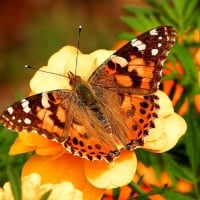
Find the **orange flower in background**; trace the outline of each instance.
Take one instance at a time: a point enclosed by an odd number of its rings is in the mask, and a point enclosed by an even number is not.
[[[137,166],[137,159],[134,152],[131,152],[127,150],[122,150],[120,156],[112,162],[108,163],[104,161],[89,161],[68,153],[61,144],[47,139],[39,135],[31,133],[21,132],[10,150],[11,155],[32,151],[36,151],[25,164],[22,171],[22,177],[25,177],[34,172],[37,172],[41,177],[41,184],[55,184],[63,182],[63,181],[71,184],[75,190],[81,191],[82,195],[81,199],[100,199],[107,188],[117,188],[127,184],[133,179]],[[185,121],[178,115],[174,112],[171,101],[169,99],[163,92],[158,91],[159,103],[160,109],[158,113],[158,118],[155,120],[156,128],[150,130],[149,135],[145,139],[144,149],[158,153],[164,152],[170,149],[176,144],[178,140],[185,132],[187,127]],[[40,69],[58,74],[66,75],[69,71],[74,72],[75,68],[75,62],[77,54],[77,49],[67,45],[50,57],[47,65]],[[45,91],[57,89],[65,89],[70,88],[66,77],[53,74],[45,73],[38,71],[32,79],[30,83],[31,91],[31,95]],[[100,64],[113,53],[113,51],[99,50],[89,54],[83,54],[79,52],[76,74],[81,76],[84,80],[87,80],[89,76],[96,68]]]
[[[174,93],[172,99],[173,106],[175,106],[180,99],[184,93],[185,89],[184,87],[174,80],[168,80],[163,82],[163,90],[168,96],[173,89],[174,89]],[[166,68],[163,69],[163,74],[165,75],[169,75],[175,72],[177,72],[176,77],[178,80],[184,79],[184,69],[180,62],[176,61],[175,64],[174,64],[167,62],[166,64]],[[199,48],[193,47],[195,48],[190,48],[190,51],[194,59],[194,62],[196,65],[198,73],[198,83],[197,83],[200,87],[200,48]],[[177,113],[183,116],[188,110],[189,108],[189,101],[187,96],[184,101],[180,107]],[[200,99],[200,94],[195,94],[193,97],[194,104],[197,112],[200,113],[200,103],[199,105]],[[194,36],[193,39],[192,43],[198,43],[200,40],[200,31],[199,29],[195,29],[193,33]],[[181,40],[183,39],[179,34],[178,40],[180,44],[184,41]]]
[[[170,95],[170,93],[173,89],[174,91],[174,93],[171,99],[172,101],[173,106],[175,106],[181,98],[184,93],[185,89],[183,86],[176,81],[174,80],[165,80],[167,81],[163,81],[163,91],[168,95]],[[163,69],[163,74],[166,75],[170,75],[175,72],[177,73],[176,76],[177,79],[180,80],[184,78],[184,70],[180,63],[177,60],[174,65],[171,63],[167,62],[166,64],[166,68]],[[188,110],[189,106],[188,98],[186,97],[184,101],[178,110],[178,115],[179,113],[182,117]],[[200,64],[200,50],[197,50],[195,53],[194,57],[194,61],[196,64],[198,69],[198,73],[199,87],[200,85],[200,72],[199,68]],[[197,112],[200,113],[200,103],[199,105],[200,99],[200,94],[195,94],[193,98],[194,104]]]
[[[198,82],[199,80],[198,84],[200,87],[200,48],[198,48],[194,56],[194,61],[196,64],[198,68]],[[197,112],[200,113],[200,103],[199,105],[200,99],[200,94],[196,94],[194,97],[194,101]],[[199,29],[198,32],[198,41],[200,40],[199,37]]]

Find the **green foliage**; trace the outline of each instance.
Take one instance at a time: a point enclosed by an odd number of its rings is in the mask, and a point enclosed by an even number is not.
[[[48,191],[45,193],[43,195],[40,199],[41,200],[47,200],[50,194],[51,194],[51,190],[49,191]]]
[[[134,16],[130,17],[131,16],[120,17],[129,27],[140,32],[144,32],[144,31],[156,26],[163,25],[170,25],[174,26],[179,34],[187,40],[188,34],[193,30],[200,27],[199,18],[200,20],[198,0],[196,0],[189,2],[186,0],[179,1],[179,0],[172,1],[172,0],[159,1],[157,0],[146,0],[148,6],[142,7],[132,5],[128,5],[123,8]]]
[[[21,192],[21,178],[18,171],[16,169],[9,167],[7,169],[7,173],[9,181],[11,184],[11,186],[13,194],[15,200],[21,200],[22,195]]]
[[[8,153],[10,148],[17,136],[18,135],[5,129],[1,126],[0,127],[0,186],[2,186],[6,181],[10,180],[12,185],[15,185],[14,181],[20,182],[17,180],[17,174],[18,176],[21,172],[22,166],[29,156],[28,154],[19,155],[13,156],[8,156]],[[14,188],[12,189],[16,190],[18,189]],[[16,180],[13,179],[15,179],[16,177]],[[19,183],[18,186],[19,188]]]

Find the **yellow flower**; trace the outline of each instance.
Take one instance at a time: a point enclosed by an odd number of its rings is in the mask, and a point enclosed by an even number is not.
[[[181,136],[186,132],[187,126],[185,120],[180,116],[174,112],[172,105],[172,103],[166,94],[160,91],[156,91],[159,98],[160,111],[159,109],[158,113],[158,117],[155,121],[155,128],[150,130],[149,135],[145,137],[145,142],[142,148],[148,149],[148,151],[152,151],[156,153],[161,153],[167,151],[175,146]]]
[[[67,196],[67,200],[79,200],[83,199],[81,191],[74,188],[74,186],[69,182],[62,182],[55,184],[41,184],[41,177],[40,175],[36,173],[32,173],[32,174],[23,177],[22,180],[22,199],[25,200],[34,200],[41,199],[41,198],[46,192],[50,191],[50,193],[48,197],[48,200],[65,200]],[[11,186],[9,182],[6,182],[3,187],[4,188],[0,188],[0,199],[3,200],[14,200],[14,198],[12,193]]]
[[[116,188],[127,184],[132,180],[136,170],[137,164],[135,153],[127,150],[122,150],[120,157],[109,163],[102,161],[89,161],[67,153],[61,144],[54,142],[35,134],[23,132],[22,131],[10,150],[10,154],[15,154],[27,152],[35,150],[35,153],[25,164],[22,171],[22,177],[26,176],[33,172],[36,172],[40,174],[42,179],[41,184],[54,183],[58,183],[65,181],[72,183],[74,187],[82,192],[84,200],[91,199],[100,199],[106,188]],[[160,99],[159,103],[161,108],[159,112],[159,117],[156,121],[156,128],[151,131],[148,137],[146,137],[146,142],[143,148],[156,152],[163,152],[173,147],[176,143],[181,135],[183,135],[186,129],[185,121],[174,112],[171,102],[165,94],[159,91],[157,92]],[[75,72],[77,49],[71,46],[66,46],[54,54],[49,60],[47,65],[40,69],[58,74],[66,75],[68,71]],[[56,89],[65,89],[70,88],[66,77],[37,71],[30,83],[31,91],[31,95],[45,91]],[[112,51],[98,50],[90,54],[83,54],[78,50],[78,62],[76,70],[76,74],[79,75],[86,80],[96,68],[100,64],[114,52]]]

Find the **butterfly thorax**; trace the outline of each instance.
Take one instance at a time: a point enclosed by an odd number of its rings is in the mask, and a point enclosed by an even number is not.
[[[82,80],[80,76],[77,76],[70,72],[69,73],[69,80],[70,78],[69,84],[71,85],[72,89],[75,93],[81,104],[80,106],[84,106],[85,108],[90,110],[91,114],[97,119],[104,130],[104,131],[108,132],[112,132],[110,123],[108,119],[105,115],[102,107],[94,90],[90,85],[89,83]]]
[[[97,103],[95,96],[93,93],[91,88],[88,83],[81,79],[81,77],[73,74],[74,73],[69,72],[69,79],[70,79],[69,83],[72,88],[72,89],[76,94],[77,96],[85,106],[89,106],[93,105]]]

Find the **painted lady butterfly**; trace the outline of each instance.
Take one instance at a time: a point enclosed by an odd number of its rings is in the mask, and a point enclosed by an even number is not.
[[[154,94],[157,90],[161,79],[161,73],[163,64],[167,57],[168,52],[175,42],[175,29],[170,26],[162,26],[144,33],[129,42],[112,55],[101,65],[96,69],[90,77],[87,82],[70,72],[68,74],[69,80],[72,90],[57,90],[45,92],[31,96],[13,104],[3,112],[0,118],[0,122],[9,129],[16,131],[20,131],[35,132],[48,138],[61,143],[66,150],[75,155],[92,160],[105,160],[110,162],[120,154],[120,149],[134,150],[135,148],[143,145],[145,136],[148,135],[149,130],[154,127],[154,123],[159,107],[157,103],[158,97]]]

